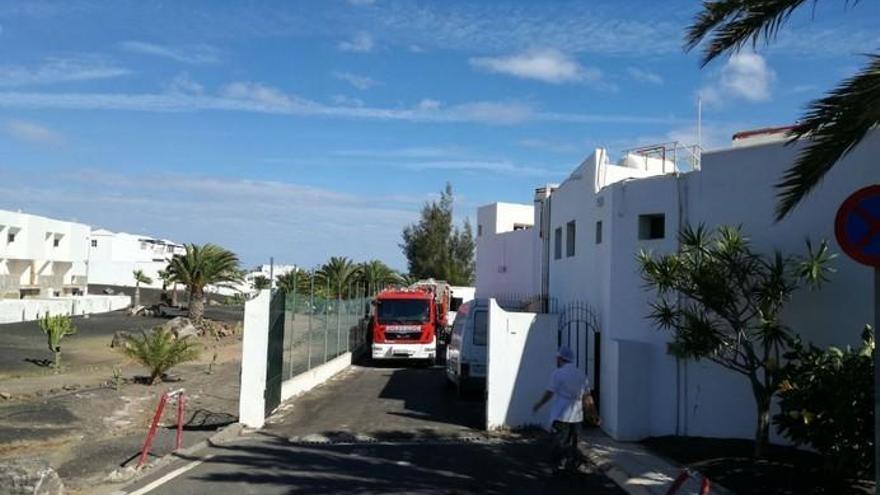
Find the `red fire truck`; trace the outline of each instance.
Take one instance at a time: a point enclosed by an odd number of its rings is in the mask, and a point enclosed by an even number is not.
[[[433,281],[416,282],[411,288],[387,289],[379,293],[375,300],[372,325],[372,358],[376,360],[397,359],[407,359],[424,360],[432,363],[436,360],[438,336],[445,332],[449,289],[441,287]]]

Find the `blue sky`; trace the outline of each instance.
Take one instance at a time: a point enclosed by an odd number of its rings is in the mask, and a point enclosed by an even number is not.
[[[875,25],[880,9],[876,3],[821,2],[794,17],[773,46],[716,61],[701,71],[697,53],[682,53],[682,31],[699,7],[698,2],[591,2],[333,0],[302,2],[161,2],[61,2],[0,2],[0,209],[15,209],[187,242],[215,242],[235,250],[248,265],[274,259],[311,267],[332,255],[383,259],[399,269],[406,265],[398,247],[402,226],[415,220],[424,201],[435,197],[447,180],[454,186],[457,218],[473,217],[477,206],[495,201],[529,202],[535,186],[560,180],[596,147],[607,147],[613,155],[627,148],[675,139],[694,144],[697,94],[704,98],[704,146],[724,147],[735,130],[793,122],[806,102],[861,66],[861,53],[877,48],[880,37]]]

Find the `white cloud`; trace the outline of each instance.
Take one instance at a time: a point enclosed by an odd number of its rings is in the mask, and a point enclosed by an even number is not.
[[[205,90],[204,86],[194,80],[186,73],[181,73],[174,78],[168,85],[168,91],[172,93],[177,93],[199,95],[204,94]]]
[[[334,72],[334,77],[348,83],[354,87],[361,90],[365,90],[381,84],[381,83],[367,76],[358,75],[346,72]]]
[[[772,86],[776,77],[775,73],[768,65],[762,56],[752,52],[741,52],[731,56],[710,84],[702,88],[699,93],[706,104],[719,106],[731,99],[752,102],[762,102],[771,100]]]
[[[54,146],[58,146],[63,144],[67,141],[62,135],[44,126],[35,123],[17,120],[11,120],[6,122],[3,129],[7,135],[19,141],[33,144]]]
[[[470,59],[470,63],[475,67],[492,72],[509,75],[525,79],[532,79],[555,84],[579,82],[598,82],[602,76],[601,72],[597,69],[584,67],[574,59],[554,49],[534,50],[503,57],[476,57]]]
[[[350,40],[339,42],[337,46],[339,50],[349,52],[364,53],[371,52],[374,47],[374,41],[372,36],[368,33],[364,32],[356,33]]]
[[[429,161],[407,164],[406,168],[414,170],[447,170],[471,172],[484,172],[514,175],[528,177],[547,177],[554,174],[545,168],[519,165],[506,161],[457,160],[445,160],[443,161]]]
[[[90,110],[116,110],[154,112],[230,111],[281,114],[294,116],[420,122],[456,123],[460,122],[509,125],[535,121],[573,123],[669,124],[678,120],[670,116],[652,116],[617,114],[587,114],[540,111],[529,104],[517,101],[478,101],[444,105],[435,100],[426,99],[407,107],[355,107],[348,105],[328,105],[300,97],[260,83],[243,81],[227,84],[216,93],[195,94],[179,91],[175,92],[130,94],[120,93],[0,92],[0,108]]]
[[[375,3],[375,0],[347,0],[349,4],[357,6],[371,5]]]
[[[68,58],[51,57],[45,59],[40,66],[31,68],[20,66],[0,66],[0,87],[12,87],[34,85],[43,85],[120,77],[131,74],[130,70],[120,67],[101,57],[86,55]]]
[[[364,101],[358,98],[352,97],[342,94],[337,94],[332,97],[332,100],[335,104],[343,106],[360,107],[366,106],[365,105]]]
[[[628,67],[627,72],[630,77],[636,81],[641,82],[659,85],[663,84],[664,80],[660,75],[650,71],[636,67]]]
[[[412,53],[423,53],[424,49],[420,46],[416,44],[410,44],[408,47],[408,51]]]
[[[133,53],[156,56],[169,59],[188,64],[212,64],[219,63],[220,59],[218,50],[205,44],[179,47],[175,47],[139,41],[126,41],[119,44],[123,50]]]

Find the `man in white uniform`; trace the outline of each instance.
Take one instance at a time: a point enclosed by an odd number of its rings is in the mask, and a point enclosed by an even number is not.
[[[584,418],[584,411],[587,411],[589,423],[596,425],[599,423],[598,414],[591,396],[589,381],[586,375],[573,364],[574,357],[571,348],[562,345],[557,354],[557,369],[553,372],[549,385],[540,399],[532,406],[535,413],[548,402],[552,400],[550,415],[550,426],[554,437],[553,460],[555,474],[564,470],[575,471],[583,461],[578,446],[578,429]]]

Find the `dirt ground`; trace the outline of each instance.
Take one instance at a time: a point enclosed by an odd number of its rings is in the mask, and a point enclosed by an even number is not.
[[[75,319],[80,333],[63,341],[64,370],[57,375],[42,362],[50,357],[43,336],[34,322],[0,326],[0,458],[27,456],[46,459],[56,468],[71,493],[93,493],[94,484],[104,481],[108,473],[117,468],[135,464],[161,393],[183,387],[187,394],[183,445],[191,445],[209,436],[218,428],[237,421],[241,340],[240,334],[218,340],[212,337],[200,337],[202,351],[198,360],[171,370],[175,382],[146,386],[136,380],[147,371],[109,346],[114,331],[151,328],[166,321],[158,318],[130,317],[118,312]],[[168,407],[151,453],[156,457],[171,452],[174,440],[175,407]],[[229,322],[241,317],[241,311],[227,308],[209,308],[209,315]],[[117,391],[113,371],[118,368],[122,378]]]

